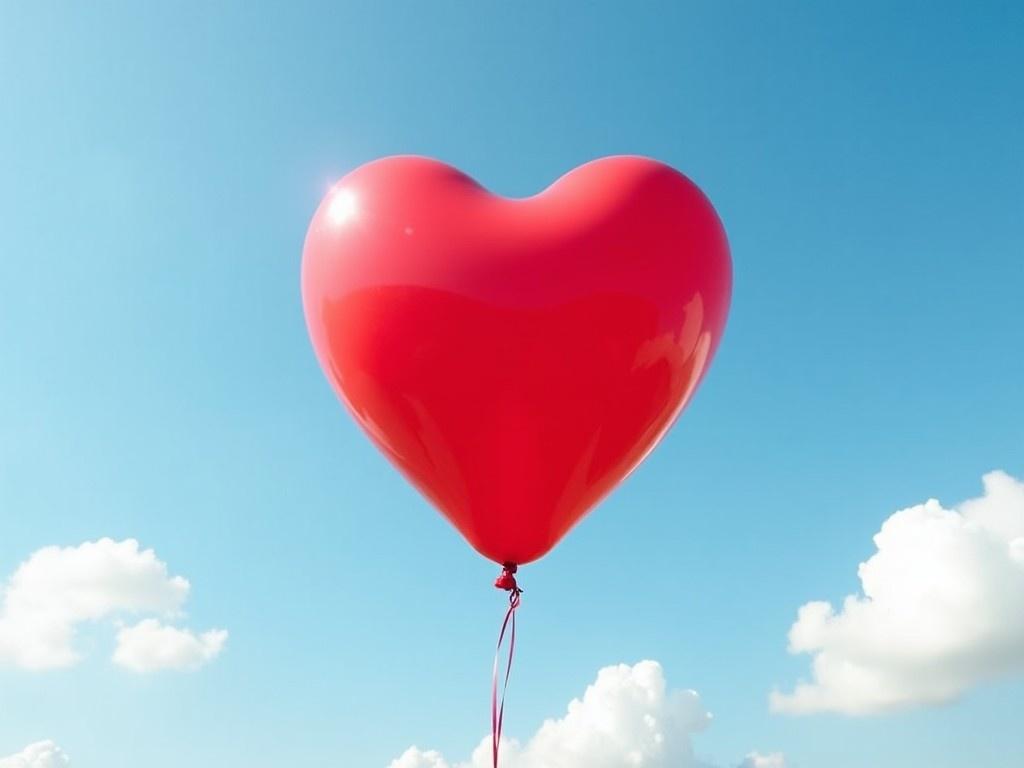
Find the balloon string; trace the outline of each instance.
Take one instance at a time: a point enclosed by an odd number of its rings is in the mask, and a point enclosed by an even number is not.
[[[509,591],[509,605],[499,635],[493,664],[491,701],[492,719],[492,748],[493,768],[498,768],[500,743],[502,732],[505,701],[514,656],[516,632],[516,611],[520,604],[522,590],[519,589],[514,577],[516,565],[506,565],[495,586]],[[499,659],[507,631],[509,636],[509,648],[499,706],[498,692],[499,682]]]

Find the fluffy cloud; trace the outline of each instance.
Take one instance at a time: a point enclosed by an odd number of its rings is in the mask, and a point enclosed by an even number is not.
[[[695,768],[700,764],[694,759],[691,737],[709,724],[711,716],[704,708],[697,693],[691,690],[668,691],[661,666],[657,662],[645,661],[632,666],[622,665],[603,668],[580,699],[573,699],[562,719],[548,719],[525,745],[513,740],[502,740],[502,767],[507,768]],[[389,768],[491,768],[491,743],[489,735],[479,745],[468,762],[450,763],[439,753],[411,748],[391,763]],[[783,763],[750,763],[758,768],[781,768]]]
[[[217,656],[226,642],[228,633],[223,630],[212,630],[198,635],[188,630],[162,624],[157,619],[146,619],[133,626],[122,628],[117,635],[117,647],[113,656],[113,662],[137,672],[147,672],[164,669],[196,669]]]
[[[757,752],[750,752],[738,768],[786,768],[785,758],[782,753],[761,754]]]
[[[830,711],[856,715],[877,713],[952,700],[977,683],[1024,670],[1024,484],[1000,471],[984,476],[984,495],[947,510],[935,500],[894,513],[873,539],[878,551],[858,569],[864,595],[847,597],[838,613],[827,601],[804,604],[788,635],[790,652],[813,654],[813,681],[799,683],[791,694],[773,693],[770,702],[772,710],[796,714]]]
[[[390,768],[450,768],[450,766],[437,751],[422,751],[415,747],[411,747],[404,753],[390,764]]]
[[[29,745],[20,753],[4,758],[0,758],[0,768],[61,768],[69,765],[69,760],[66,754],[55,744],[51,741],[44,741]]]
[[[34,552],[11,576],[3,589],[0,604],[0,661],[29,669],[45,669],[72,666],[81,659],[73,644],[76,629],[80,624],[110,619],[125,614],[179,615],[190,590],[189,582],[180,576],[170,576],[166,564],[160,561],[152,550],[140,550],[138,542],[131,539],[118,542],[106,538],[74,547],[47,547]],[[163,626],[163,632],[154,632],[150,626],[138,625],[121,633],[117,655],[126,647],[121,662],[134,670],[161,658],[179,659],[187,655],[182,635],[193,638],[210,659],[222,646],[225,638],[215,632],[196,638],[189,633]]]

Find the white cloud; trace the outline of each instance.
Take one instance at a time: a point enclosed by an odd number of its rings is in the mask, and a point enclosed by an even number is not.
[[[448,764],[438,752],[434,751],[430,751],[424,752],[415,747],[410,747],[407,751],[390,763],[390,768],[451,768]]]
[[[76,628],[82,624],[112,619],[125,614],[155,614],[167,617],[179,616],[190,589],[189,581],[169,574],[166,564],[160,561],[151,549],[141,550],[137,541],[130,539],[118,542],[105,538],[73,547],[46,547],[35,552],[10,576],[0,596],[0,662],[32,670],[73,666],[82,658],[74,646]]]
[[[596,681],[587,688],[582,698],[571,701],[562,719],[548,719],[525,745],[510,739],[502,739],[501,768],[697,768],[703,764],[694,758],[691,737],[711,723],[711,716],[704,708],[697,693],[691,690],[668,690],[660,663],[645,660],[633,666],[623,665],[607,667],[599,671]],[[390,763],[390,768],[491,768],[491,739],[487,735],[467,762],[449,763],[437,751],[423,751],[414,746]],[[753,753],[741,768],[784,768],[780,755],[764,757]],[[748,762],[755,758],[770,762]]]
[[[786,763],[783,753],[762,754],[757,752],[750,752],[738,768],[786,768]]]
[[[772,710],[795,714],[830,711],[859,715],[950,701],[978,683],[1024,670],[1024,485],[1001,471],[984,476],[984,495],[947,510],[935,500],[894,513],[873,539],[878,551],[858,569],[864,596],[848,596],[838,612],[827,602],[813,602],[803,605],[788,635],[790,652],[813,654],[813,681],[799,683],[791,694],[772,693],[770,703]]]
[[[0,768],[61,768],[70,764],[68,757],[53,741],[42,741],[28,746],[19,753],[0,759]]]
[[[150,618],[144,620],[133,626],[120,629],[117,638],[117,646],[112,659],[115,663],[137,672],[148,672],[165,669],[196,669],[216,657],[224,647],[228,634],[225,630],[213,630],[197,635],[191,631],[161,624],[158,620]]]

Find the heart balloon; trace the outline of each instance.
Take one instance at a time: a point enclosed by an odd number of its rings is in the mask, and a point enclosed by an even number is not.
[[[480,553],[500,564],[524,564],[545,555],[572,527],[644,459],[679,415],[707,370],[725,325],[731,289],[731,265],[725,232],[710,202],[690,180],[667,166],[643,157],[611,157],[584,164],[533,197],[512,200],[491,194],[459,170],[430,159],[405,156],[372,161],[344,177],[328,192],[311,221],[303,250],[302,291],[306,320],[316,354],[333,387],[369,437]]]

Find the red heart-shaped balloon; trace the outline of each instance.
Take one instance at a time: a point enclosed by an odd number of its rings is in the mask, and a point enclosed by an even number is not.
[[[467,176],[440,162],[418,157],[392,157],[366,164],[340,180],[322,201],[309,227],[303,255],[302,292],[307,324],[317,356],[334,388],[371,439],[417,488],[429,498],[479,552],[498,563],[523,564],[545,555],[580,518],[637,466],[670,427],[706,371],[725,325],[731,289],[731,266],[725,233],[710,203],[693,183],[670,167],[641,157],[611,157],[581,165],[532,198],[510,199],[492,195]]]

